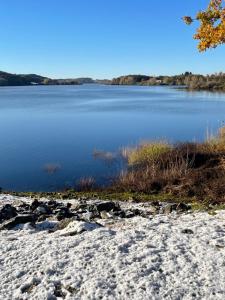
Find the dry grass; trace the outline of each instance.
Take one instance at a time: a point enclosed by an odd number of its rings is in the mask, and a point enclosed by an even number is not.
[[[211,137],[203,143],[180,143],[173,145],[163,142],[156,142],[146,143],[132,149],[123,149],[123,155],[127,160],[128,164],[128,168],[119,175],[112,187],[118,191],[125,191],[151,193],[169,193],[172,195],[196,197],[200,199],[208,198],[221,201],[225,201],[225,128],[221,128],[217,136]]]
[[[162,154],[170,151],[172,147],[168,143],[164,142],[152,142],[148,143],[146,142],[141,144],[137,147],[132,149],[133,148],[127,148],[122,151],[123,157],[127,159],[129,165],[132,166],[148,163],[155,162],[159,159]]]
[[[168,144],[162,144],[150,143],[148,148],[147,144],[142,145],[130,152],[127,158],[129,167],[127,171],[122,171],[116,183],[117,185],[122,187],[126,190],[140,191],[145,192],[149,192],[161,189],[162,185],[169,180],[177,179],[183,176],[187,175],[188,171],[191,167],[193,163],[193,155],[189,157],[189,147],[192,146],[188,144],[184,145],[183,144],[178,147],[173,147]]]
[[[217,135],[209,134],[207,134],[207,138],[205,143],[204,146],[205,146],[207,151],[209,151],[213,153],[221,153],[225,152],[225,127],[221,127],[219,130]]]
[[[95,185],[95,179],[92,177],[84,177],[79,179],[76,185],[77,190],[80,191],[92,191],[94,189]]]

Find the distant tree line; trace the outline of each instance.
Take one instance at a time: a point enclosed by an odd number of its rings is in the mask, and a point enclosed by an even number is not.
[[[34,74],[23,75],[23,74],[18,75],[0,71],[0,86],[20,86],[36,84],[40,84],[46,79],[45,77]]]
[[[0,71],[0,86],[19,86],[40,85],[77,85],[91,83],[95,83],[95,82],[92,78],[84,77],[86,78],[64,79],[53,79],[34,74],[13,74],[5,72]]]
[[[33,74],[23,75],[25,74],[12,74],[0,71],[0,86],[16,86],[39,85],[70,85],[91,84],[96,83],[100,84],[115,85],[132,85],[155,86],[183,86],[190,90],[198,90],[225,91],[225,73],[219,73],[208,75],[193,74],[190,72],[186,72],[182,74],[178,75],[170,76],[158,76],[136,75],[131,75],[123,76],[109,80],[106,79],[102,80],[95,80],[91,78],[87,78],[63,79],[53,79]]]
[[[135,75],[131,75],[123,76],[116,78],[114,78],[111,82],[112,85],[134,85],[155,86],[184,86],[190,90],[204,90],[221,91],[225,91],[225,73],[218,73],[210,75],[203,75],[193,74],[190,72],[186,72],[180,75],[170,76],[157,76]]]

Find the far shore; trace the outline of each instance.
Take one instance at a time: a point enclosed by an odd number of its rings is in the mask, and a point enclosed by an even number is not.
[[[174,75],[170,76],[166,75],[160,76],[138,75],[131,75],[121,76],[116,78],[110,79],[95,79],[87,77],[78,78],[58,79],[53,79],[46,77],[34,74],[12,74],[5,72],[0,71],[0,86],[22,86],[51,85],[71,85],[94,84],[116,85],[147,86],[171,86],[175,87],[184,86],[187,90],[194,91],[208,91],[225,92],[225,73],[219,73],[208,75],[194,74],[190,72],[186,72],[178,75]]]

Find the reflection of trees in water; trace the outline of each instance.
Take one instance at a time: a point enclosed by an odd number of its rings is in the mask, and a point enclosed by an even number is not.
[[[116,153],[100,150],[95,150],[94,149],[93,154],[94,159],[103,161],[103,162],[109,166],[111,166],[117,162],[119,158],[118,155],[118,153]]]
[[[94,150],[93,152],[93,156],[95,160],[99,160],[103,162],[108,168],[109,169],[109,173],[105,172],[101,177],[104,183],[104,184],[108,185],[115,180],[115,179],[121,171],[125,171],[127,168],[127,159],[125,155],[124,154],[124,149],[119,149],[118,151],[114,152],[105,151],[101,150]]]
[[[44,165],[43,170],[50,175],[52,175],[59,171],[61,169],[61,165],[57,163],[48,163]]]

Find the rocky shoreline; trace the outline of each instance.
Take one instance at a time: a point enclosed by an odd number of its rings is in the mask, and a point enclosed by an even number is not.
[[[77,199],[60,199],[20,197],[0,194],[0,252],[1,256],[0,273],[0,295],[6,300],[28,300],[32,299],[43,300],[82,300],[105,299],[109,300],[152,299],[225,299],[225,284],[223,279],[225,274],[224,256],[225,252],[225,232],[224,228],[225,210],[216,211],[216,215],[193,211],[190,205],[181,203],[153,201],[149,202],[133,202],[113,201],[81,197]]]
[[[164,203],[156,201],[148,203],[127,203],[116,201],[106,201],[98,199],[83,199],[63,200],[34,199],[15,197],[6,195],[1,197],[0,212],[0,230],[11,229],[18,225],[27,223],[35,228],[36,224],[45,221],[54,221],[59,222],[58,228],[73,221],[92,222],[98,223],[99,220],[107,220],[116,221],[116,220],[132,218],[139,216],[140,217],[149,218],[157,214],[168,214],[174,212],[180,213],[191,211],[191,206],[183,203]],[[8,201],[10,196],[14,201]]]

